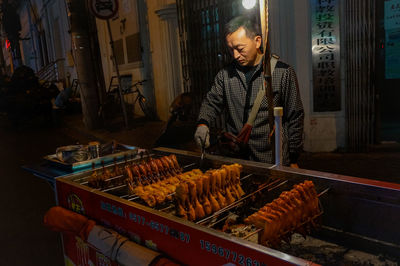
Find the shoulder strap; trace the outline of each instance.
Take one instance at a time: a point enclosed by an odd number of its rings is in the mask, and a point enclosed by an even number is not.
[[[277,63],[279,59],[279,56],[274,54],[272,54],[270,62],[271,68],[271,75],[273,74]]]
[[[246,124],[253,125],[254,122],[257,114],[259,110],[263,97],[265,94],[265,85],[263,81],[261,87],[259,90],[256,98]],[[271,57],[270,63],[271,67],[271,76],[272,76],[279,58],[278,56],[273,54]]]

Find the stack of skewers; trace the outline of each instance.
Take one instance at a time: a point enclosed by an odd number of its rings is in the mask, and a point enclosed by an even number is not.
[[[130,163],[125,163],[124,167],[118,166],[114,161],[114,169],[104,167],[104,162],[102,169],[93,172],[88,181],[88,185],[94,188],[103,189],[107,187],[118,185],[121,183],[127,183],[130,188],[139,185],[146,185],[153,184],[159,181],[173,176],[182,171],[177,161],[176,156],[172,154],[168,156],[164,156],[156,159],[150,158],[147,161],[143,160],[138,164]]]
[[[281,240],[288,240],[288,238],[292,233],[297,232],[305,235],[311,226],[316,226],[315,219],[320,216],[321,212],[319,205],[319,199],[312,181],[305,181],[304,183],[294,186],[292,190],[282,192],[278,198],[267,204],[257,212],[251,215],[245,219],[245,223],[252,224],[261,229],[259,236],[259,242],[264,245],[274,247],[279,246]]]
[[[204,218],[205,217],[224,208],[239,199],[245,194],[240,185],[240,174],[242,166],[238,164],[234,164],[230,165],[222,165],[220,169],[213,169],[202,173],[199,169],[195,175],[183,175],[180,183],[176,189],[176,203],[177,215],[184,218],[192,221]]]

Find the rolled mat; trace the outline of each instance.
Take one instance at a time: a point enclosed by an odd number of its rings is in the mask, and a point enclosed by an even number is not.
[[[95,221],[91,220],[84,216],[58,206],[52,208],[44,215],[44,223],[50,230],[77,235],[78,236],[93,246],[106,256],[122,265],[140,265],[163,266],[171,266],[180,265],[170,260],[160,253],[139,245],[131,241],[127,238],[119,234],[114,230],[97,225]]]

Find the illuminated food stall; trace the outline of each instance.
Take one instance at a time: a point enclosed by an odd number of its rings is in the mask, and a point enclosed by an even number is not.
[[[57,202],[60,206],[88,217],[104,227],[111,228],[132,241],[166,255],[180,263],[194,265],[222,265],[229,263],[240,265],[275,265],[290,264],[303,265],[326,263],[333,254],[327,254],[323,260],[317,249],[309,251],[309,240],[315,240],[320,251],[322,243],[334,244],[345,249],[355,249],[376,254],[378,249],[382,258],[399,258],[400,232],[393,226],[399,219],[400,185],[378,181],[305,170],[281,167],[206,154],[200,169],[200,154],[177,150],[160,148],[147,153],[142,153],[108,165],[55,178]],[[64,249],[67,258],[76,264],[84,259],[86,263],[108,259],[100,252],[77,237],[63,233]],[[109,264],[114,263],[108,258]]]

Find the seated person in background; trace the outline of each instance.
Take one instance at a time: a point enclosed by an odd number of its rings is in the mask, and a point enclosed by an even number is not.
[[[58,109],[62,108],[62,109],[66,108],[66,106],[68,102],[72,92],[72,88],[70,87],[66,87],[65,89],[64,83],[62,80],[55,82],[55,85],[57,88],[59,92],[57,96],[54,101],[53,106],[54,109]]]

